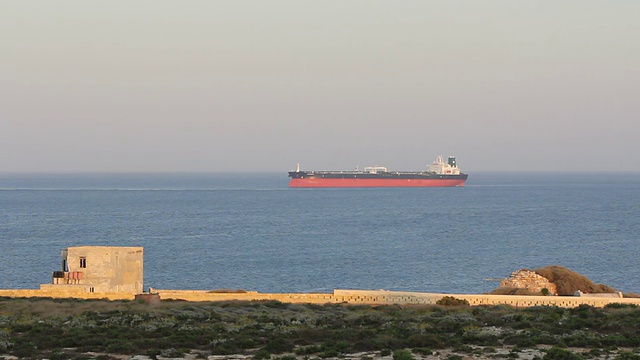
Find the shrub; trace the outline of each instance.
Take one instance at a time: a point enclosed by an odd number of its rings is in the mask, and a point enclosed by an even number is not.
[[[413,348],[421,347],[432,348],[440,349],[445,347],[445,340],[438,334],[428,333],[423,334],[415,334],[410,336],[407,340],[407,346]]]
[[[161,350],[157,349],[148,349],[146,355],[152,359],[157,359],[158,356],[162,354]]]
[[[134,344],[128,341],[116,339],[112,340],[107,344],[106,349],[107,352],[112,353],[125,354],[132,353],[137,349]]]
[[[70,358],[71,357],[60,349],[54,349],[51,354],[50,356],[50,360],[65,360]]]
[[[169,349],[161,351],[161,353],[163,357],[176,358],[180,358],[184,357],[185,353],[185,351],[172,348]]]
[[[309,355],[318,353],[322,351],[321,347],[318,345],[311,345],[307,346],[302,346],[295,349],[295,353],[298,355]]]
[[[297,358],[293,355],[283,355],[285,356],[278,357],[275,359],[280,360],[297,360]]]
[[[613,359],[616,360],[640,360],[640,355],[634,353],[629,351],[622,351]]]
[[[293,351],[294,347],[293,343],[289,340],[277,337],[272,339],[265,345],[264,349],[270,353],[276,354]]]
[[[394,351],[393,356],[393,360],[414,360],[413,354],[408,350],[406,349],[402,349]]]
[[[637,308],[638,306],[637,304],[627,303],[629,304],[621,303],[610,303],[604,306],[605,309],[616,309],[633,308]]]
[[[349,343],[345,341],[337,341],[334,346],[334,347],[338,352],[343,353],[347,351],[349,347]]]
[[[261,360],[270,359],[271,355],[266,349],[260,349],[254,354],[253,359],[256,360]]]
[[[538,339],[530,334],[526,333],[519,333],[507,336],[504,340],[504,344],[514,345],[520,347],[527,348],[532,347],[539,343]]]
[[[468,301],[463,299],[459,299],[451,296],[445,296],[442,298],[435,302],[437,305],[446,306],[468,306],[470,305]]]
[[[336,350],[332,348],[330,348],[325,350],[319,354],[319,357],[324,359],[327,358],[334,358],[339,356],[339,352]]]
[[[585,358],[582,356],[574,353],[569,350],[560,348],[555,346],[547,350],[546,354],[544,355],[543,360],[582,360]]]
[[[37,349],[35,345],[31,342],[26,342],[28,343],[23,343],[17,344],[14,346],[11,353],[19,358],[30,358],[36,355],[37,353]]]
[[[418,353],[422,355],[432,355],[434,351],[429,348],[420,347],[418,348],[412,349],[417,353]]]
[[[593,358],[597,358],[601,357],[603,353],[600,349],[596,348],[592,349],[588,352],[589,356]]]

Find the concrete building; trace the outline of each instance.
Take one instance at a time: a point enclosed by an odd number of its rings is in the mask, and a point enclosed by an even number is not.
[[[51,292],[59,292],[71,294],[84,293],[115,293],[138,294],[143,292],[143,247],[82,246],[79,247],[69,247],[61,253],[62,266],[60,271],[53,271],[52,284],[42,284],[39,289]]]

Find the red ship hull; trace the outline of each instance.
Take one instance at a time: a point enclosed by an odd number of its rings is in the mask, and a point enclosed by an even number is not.
[[[332,178],[292,178],[288,187],[297,188],[354,188],[383,187],[458,187],[464,186],[465,179],[354,179]]]

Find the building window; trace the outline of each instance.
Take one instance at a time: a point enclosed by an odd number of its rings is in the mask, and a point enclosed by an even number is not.
[[[80,268],[86,268],[86,257],[80,257]]]
[[[94,293],[92,292],[96,292],[95,291],[94,287],[90,287],[89,290],[89,292]]]

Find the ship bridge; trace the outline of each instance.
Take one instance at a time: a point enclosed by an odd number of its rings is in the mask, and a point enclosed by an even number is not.
[[[386,167],[378,166],[375,166],[371,167],[365,167],[364,170],[365,173],[377,174],[379,172],[388,172],[388,170]]]
[[[449,156],[447,163],[444,161],[444,157],[441,155],[440,154],[430,166],[429,164],[428,171],[438,174],[455,175],[459,175],[460,171],[457,165],[455,156]]]

